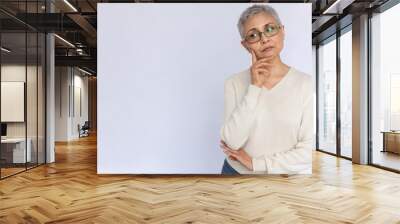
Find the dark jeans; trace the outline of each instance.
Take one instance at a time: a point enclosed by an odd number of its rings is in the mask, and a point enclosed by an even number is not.
[[[234,168],[230,166],[226,159],[225,158],[224,163],[222,169],[221,174],[228,175],[234,175],[241,174],[237,172]]]

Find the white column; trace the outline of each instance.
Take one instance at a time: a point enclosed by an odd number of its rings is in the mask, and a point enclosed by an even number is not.
[[[367,37],[368,33],[368,15],[361,15],[361,16],[353,20],[352,29],[352,60],[353,64],[352,69],[353,69],[352,90],[353,97],[352,104],[352,161],[358,164],[368,164],[368,88],[368,60],[367,62],[368,54],[368,41]]]
[[[46,121],[46,128],[47,132],[46,139],[47,146],[46,151],[46,163],[51,163],[55,161],[55,147],[54,143],[55,125],[55,74],[54,70],[55,66],[55,57],[54,50],[55,46],[54,41],[54,34],[47,34],[46,39],[47,40],[46,44],[47,50],[46,55],[47,59],[47,78],[46,76],[47,87],[46,98],[47,96]]]
[[[46,35],[46,63],[47,61],[46,68],[46,163],[50,163],[55,162],[55,146],[54,142],[55,126],[55,47],[54,34],[50,33]],[[47,1],[46,8],[47,6],[47,12],[54,12],[54,7],[51,1]]]

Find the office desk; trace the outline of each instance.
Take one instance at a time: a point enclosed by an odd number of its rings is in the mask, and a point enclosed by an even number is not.
[[[400,154],[400,132],[398,131],[394,132],[390,131],[385,131],[380,133],[383,133],[383,148],[382,152],[390,152]]]
[[[1,153],[2,159],[5,159],[6,163],[20,163],[31,162],[31,148],[32,142],[30,138],[27,138],[27,142],[26,153],[25,152],[25,138],[8,138],[4,139],[1,139]]]

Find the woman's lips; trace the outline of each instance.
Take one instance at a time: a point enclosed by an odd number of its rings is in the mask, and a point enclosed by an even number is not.
[[[272,47],[268,47],[264,49],[260,52],[266,52],[274,48]]]

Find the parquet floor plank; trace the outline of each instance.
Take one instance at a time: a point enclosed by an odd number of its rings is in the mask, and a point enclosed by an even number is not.
[[[318,152],[313,153],[313,174],[289,176],[280,175],[266,176],[239,176],[231,177],[216,175],[96,175],[96,136],[79,139],[81,140],[56,145],[56,163],[42,166],[0,181],[0,223],[166,223],[317,223],[400,223],[400,175],[373,167],[353,164],[349,161]]]

